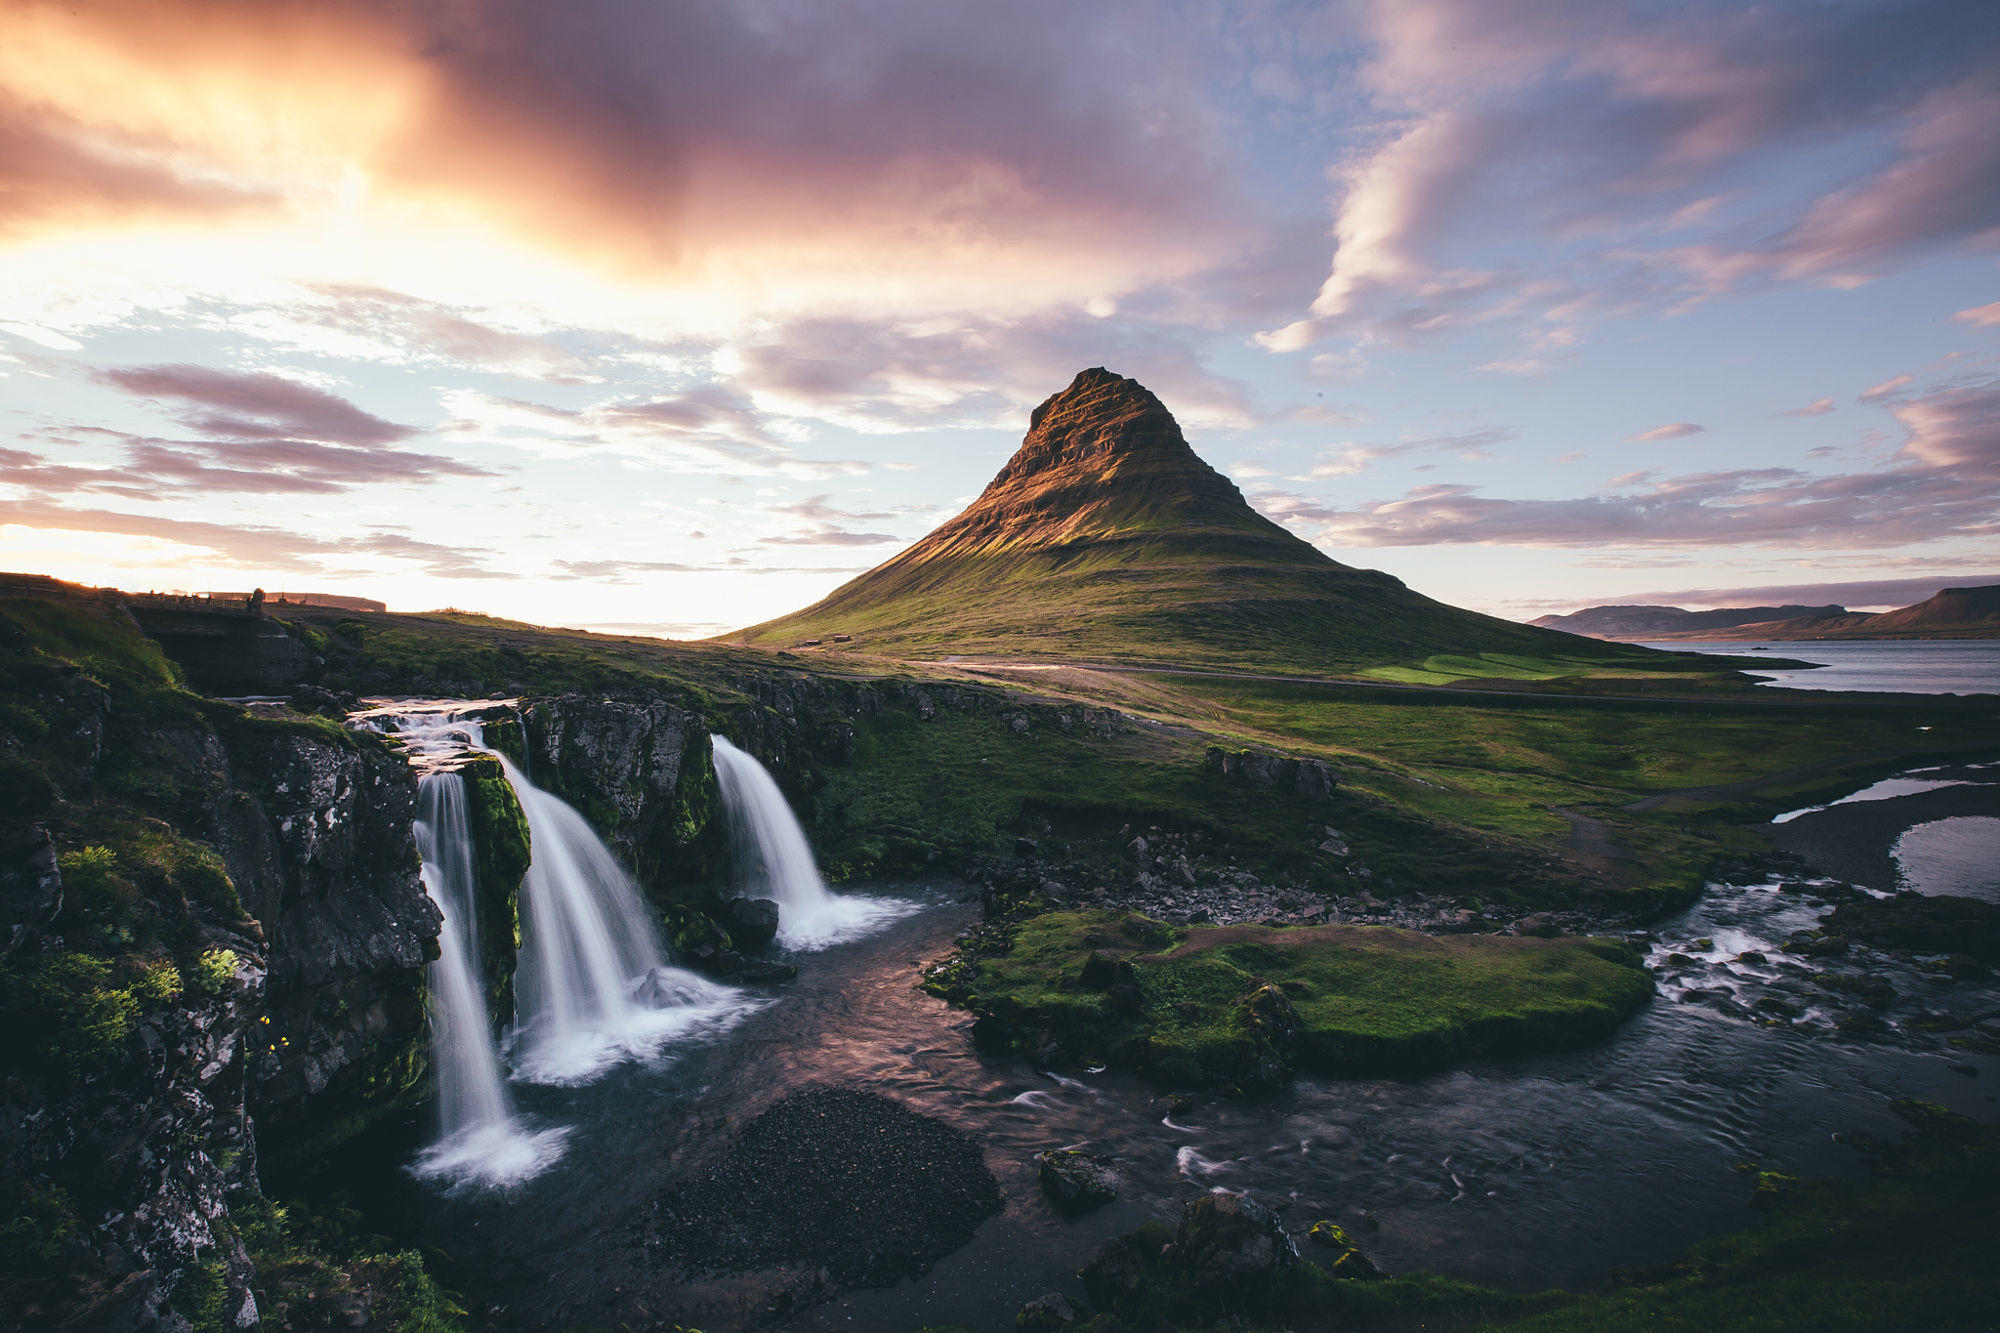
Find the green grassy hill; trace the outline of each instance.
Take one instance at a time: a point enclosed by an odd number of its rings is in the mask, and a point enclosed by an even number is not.
[[[1423,597],[1386,573],[1345,566],[1256,512],[1233,484],[1195,454],[1161,401],[1137,383],[1096,367],[1035,409],[1024,445],[972,506],[913,547],[800,612],[723,637],[728,642],[794,649],[848,635],[853,651],[918,660],[949,656],[1188,665],[1316,674],[1343,673],[1450,653],[1616,663],[1644,653],[1473,613]]]

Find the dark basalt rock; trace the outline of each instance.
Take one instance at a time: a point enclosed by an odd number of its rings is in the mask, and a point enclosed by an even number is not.
[[[775,938],[780,923],[780,909],[777,903],[769,900],[738,897],[725,902],[719,921],[736,947],[743,950],[762,948],[769,945]]]
[[[1211,746],[1205,755],[1209,769],[1224,779],[1257,787],[1289,790],[1310,798],[1329,798],[1338,785],[1331,768],[1324,760],[1283,756],[1256,751],[1230,751]]]
[[[359,735],[347,744],[295,726],[238,728],[229,738],[226,757],[240,787],[216,804],[217,843],[247,911],[261,923],[270,962],[265,1018],[248,1052],[247,1094],[274,1144],[307,1151],[357,1131],[419,1090],[427,1059],[422,969],[436,955],[441,916],[422,888],[413,836],[416,780],[407,763],[387,746]]]
[[[1289,998],[1277,987],[1267,983],[1258,986],[1238,1002],[1235,1021],[1253,1037],[1253,1053],[1250,1065],[1244,1072],[1239,1085],[1246,1092],[1271,1091],[1281,1086],[1290,1079],[1298,1037],[1302,1024]]]
[[[1073,1150],[1051,1150],[1037,1155],[1040,1183],[1047,1196],[1061,1210],[1071,1213],[1085,1212],[1109,1203],[1118,1196],[1119,1178],[1106,1158]]]
[[[1016,1329],[1021,1333],[1051,1333],[1055,1330],[1070,1328],[1081,1322],[1082,1316],[1068,1298],[1059,1293],[1052,1293],[1026,1303],[1016,1315]]]
[[[1177,1264],[1198,1287],[1218,1287],[1286,1270],[1301,1262],[1297,1244],[1270,1209],[1246,1196],[1213,1193],[1186,1203],[1172,1249]]]
[[[604,697],[564,695],[537,701],[522,715],[528,771],[536,784],[576,806],[656,901],[664,905],[720,867],[725,843],[706,720],[668,698],[657,696]]]

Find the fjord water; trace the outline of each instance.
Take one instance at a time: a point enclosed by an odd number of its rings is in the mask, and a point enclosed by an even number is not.
[[[531,862],[521,889],[522,941],[516,973],[517,1021],[512,1052],[518,1078],[567,1085],[590,1080],[618,1062],[652,1054],[673,1038],[738,1017],[744,1005],[741,993],[670,965],[651,914],[624,868],[580,813],[559,798],[536,787],[504,756],[497,757],[530,825]]]
[[[736,849],[736,861],[746,897],[770,899],[779,905],[778,943],[795,951],[811,951],[863,935],[912,910],[910,904],[899,900],[835,894],[828,889],[818,870],[808,839],[773,776],[759,761],[720,735],[712,735],[714,763]]]
[[[1825,691],[1892,692],[1956,694],[2000,693],[2000,640],[1704,641],[1647,642],[1644,646],[1673,651],[1748,656],[1760,650],[1779,658],[1818,664],[1810,669],[1745,666],[1770,686]]]
[[[479,971],[474,896],[474,859],[463,777],[453,772],[434,772],[421,777],[415,831],[422,883],[443,916],[437,960],[429,964],[433,1057],[438,1083],[439,1139],[419,1155],[415,1173],[459,1184],[502,1186],[519,1183],[553,1163],[561,1154],[566,1129],[529,1130],[517,1114],[503,1078]]]

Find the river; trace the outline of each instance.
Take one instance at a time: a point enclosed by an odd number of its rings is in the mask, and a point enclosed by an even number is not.
[[[918,961],[940,956],[975,912],[944,886],[877,886],[925,905],[875,936],[811,955],[796,982],[771,990],[773,1002],[722,1036],[678,1048],[656,1067],[626,1066],[587,1088],[518,1087],[524,1114],[575,1127],[566,1159],[545,1175],[506,1193],[455,1194],[399,1183],[428,1243],[455,1255],[454,1284],[481,1293],[489,1318],[516,1326],[674,1317],[711,1330],[745,1327],[911,1329],[928,1320],[1007,1330],[1020,1303],[1051,1290],[1077,1290],[1074,1271],[1102,1240],[1149,1220],[1172,1221],[1180,1201],[1212,1188],[1253,1191],[1301,1225],[1323,1215],[1344,1222],[1386,1268],[1426,1267],[1511,1288],[1588,1284],[1617,1267],[1667,1261],[1697,1235],[1750,1222],[1746,1160],[1806,1174],[1856,1170],[1855,1155],[1833,1136],[1855,1128],[1893,1136],[1888,1097],[1919,1096],[1987,1117],[2000,1061],[1952,1049],[1908,1022],[1929,1009],[1992,1011],[2000,993],[1887,962],[1871,967],[1898,989],[1887,1041],[1853,1041],[1832,1029],[1835,1006],[1812,999],[1808,967],[1777,950],[1787,932],[1814,923],[1815,907],[1772,886],[1718,886],[1690,913],[1656,930],[1662,994],[1606,1046],[1562,1055],[1485,1062],[1423,1079],[1304,1080],[1281,1096],[1261,1101],[1202,1100],[1178,1118],[1164,1114],[1156,1089],[1112,1072],[1056,1077],[1015,1060],[987,1060],[971,1050],[964,1015],[917,991]],[[1005,1210],[929,1273],[882,1289],[847,1292],[783,1316],[769,1308],[796,1273],[687,1281],[658,1267],[636,1231],[662,1188],[785,1093],[816,1082],[871,1090],[963,1129],[981,1145],[1006,1199]],[[1051,1211],[1035,1183],[1033,1154],[1079,1143],[1115,1157],[1125,1184],[1118,1203],[1073,1222]],[[1801,997],[1799,1026],[1759,1023],[1748,1005],[1764,992]],[[1754,949],[1775,962],[1734,961]]]

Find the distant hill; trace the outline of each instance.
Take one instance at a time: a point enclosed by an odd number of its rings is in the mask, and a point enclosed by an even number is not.
[[[1612,605],[1591,607],[1568,615],[1547,615],[1531,621],[1531,625],[1607,640],[1644,640],[1674,634],[1706,632],[1747,624],[1769,622],[1808,616],[1844,616],[1845,608],[1836,604],[1820,606],[1789,605],[1733,608],[1693,611],[1671,606],[1639,605]]]
[[[801,611],[721,638],[787,649],[839,641],[843,649],[913,659],[965,656],[1218,665],[1307,673],[1337,672],[1447,653],[1577,654],[1612,659],[1632,652],[1448,606],[1416,593],[1389,574],[1342,565],[1257,512],[1233,484],[1195,454],[1164,404],[1137,382],[1094,367],[1036,408],[1020,449],[970,507],[904,552]]]
[[[1651,635],[1662,640],[1693,638],[1786,641],[1829,639],[1957,638],[2000,638],[2000,584],[1975,587],[1945,589],[1919,604],[1877,614],[1835,612],[1738,625],[1724,629]]]

